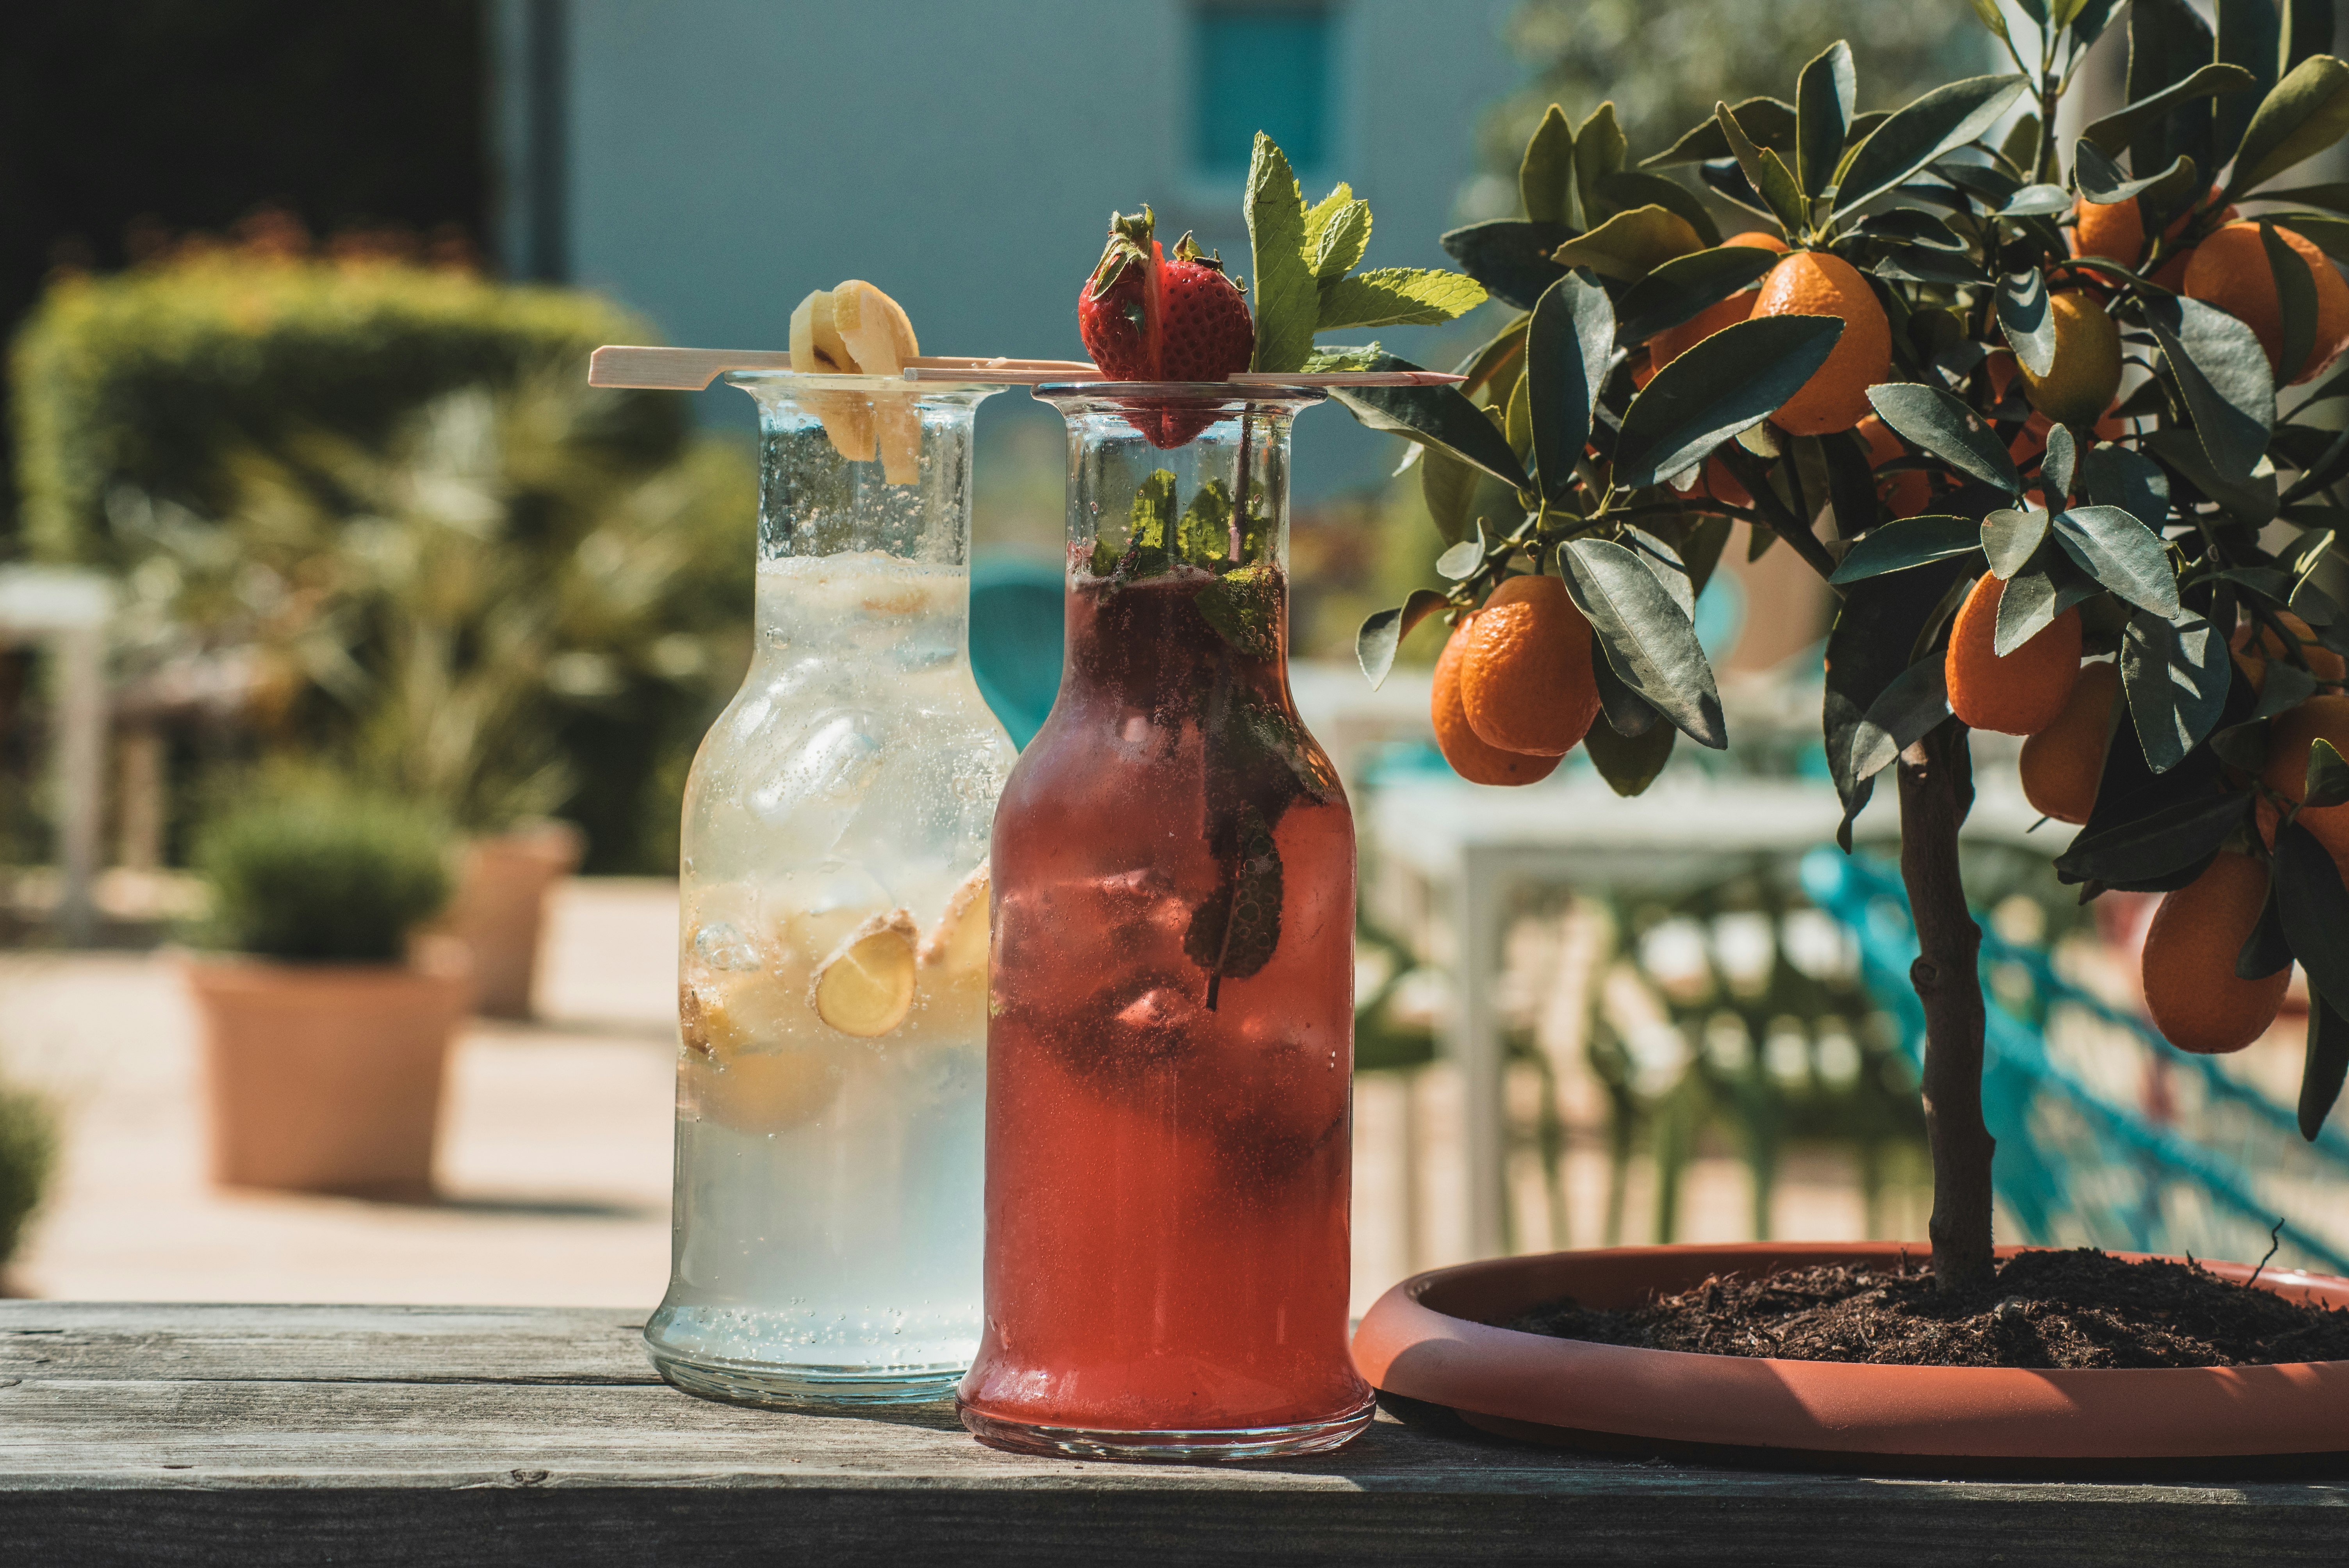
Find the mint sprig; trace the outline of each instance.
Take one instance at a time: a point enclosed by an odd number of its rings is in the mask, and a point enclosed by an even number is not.
[[[1454,319],[1485,301],[1485,288],[1468,276],[1438,269],[1387,268],[1350,276],[1365,254],[1372,223],[1369,206],[1342,183],[1309,210],[1290,163],[1271,139],[1259,131],[1254,144],[1246,202],[1254,281],[1255,347],[1250,369],[1273,374],[1303,372],[1313,356],[1316,333],[1394,325],[1434,325]]]

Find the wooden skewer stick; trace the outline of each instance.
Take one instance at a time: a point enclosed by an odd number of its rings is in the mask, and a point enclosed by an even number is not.
[[[790,351],[720,350],[659,346],[605,346],[593,351],[588,384],[601,387],[700,391],[727,371],[790,371],[794,367]],[[907,361],[904,377],[916,382],[969,382],[1029,385],[1107,380],[1092,363],[1080,361],[967,356],[919,356]],[[1450,372],[1413,371],[1308,373],[1237,373],[1226,378],[1235,387],[1429,387],[1459,384],[1466,377]]]

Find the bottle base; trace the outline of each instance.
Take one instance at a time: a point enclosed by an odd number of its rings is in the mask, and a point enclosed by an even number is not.
[[[958,1414],[965,1428],[983,1444],[1010,1451],[1045,1456],[1132,1461],[1189,1462],[1241,1460],[1307,1455],[1332,1450],[1351,1440],[1371,1423],[1377,1408],[1374,1396],[1354,1409],[1321,1420],[1266,1428],[1216,1429],[1123,1430],[1092,1429],[1025,1423],[989,1415],[958,1401]]]
[[[650,1357],[657,1371],[668,1385],[697,1398],[758,1408],[808,1410],[936,1402],[949,1399],[968,1367],[952,1366],[883,1369],[733,1364],[684,1359],[655,1349]]]

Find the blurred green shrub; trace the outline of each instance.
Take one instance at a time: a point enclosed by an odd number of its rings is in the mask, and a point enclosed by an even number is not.
[[[726,442],[687,440],[681,398],[587,388],[586,353],[599,342],[644,339],[644,325],[597,297],[377,261],[362,264],[201,250],[168,263],[56,287],[16,345],[15,372],[26,527],[44,553],[101,561],[126,572],[125,665],[130,679],[166,690],[204,689],[233,714],[243,753],[319,757],[436,808],[465,831],[494,832],[526,816],[560,812],[588,830],[591,871],[665,872],[674,867],[676,791],[703,727],[730,693],[749,654],[756,478],[749,451]]]
[[[39,1205],[55,1166],[57,1136],[54,1114],[47,1101],[29,1092],[0,1084],[0,1267],[5,1267],[21,1242],[27,1221]]]
[[[11,363],[25,538],[42,557],[120,563],[106,517],[106,494],[117,485],[215,515],[229,502],[227,454],[320,430],[364,444],[381,440],[419,406],[459,387],[506,385],[554,366],[583,379],[586,354],[601,342],[644,341],[646,325],[597,295],[571,290],[496,284],[461,272],[381,263],[342,263],[239,248],[182,248],[174,260],[104,277],[66,277],[51,288],[17,335]],[[661,393],[611,395],[598,407],[594,442],[611,462],[649,472],[678,456],[688,434],[683,400]]]
[[[201,830],[194,861],[210,891],[211,907],[201,935],[208,946],[271,958],[311,962],[390,963],[404,960],[409,934],[445,908],[452,891],[450,835],[443,822],[424,808],[319,779],[261,794],[228,810]]]

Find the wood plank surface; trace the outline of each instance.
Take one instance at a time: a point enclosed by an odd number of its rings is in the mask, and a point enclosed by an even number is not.
[[[1791,1475],[1587,1458],[1381,1420],[1347,1450],[1309,1460],[1230,1467],[1123,1465],[1025,1459],[978,1447],[943,1404],[842,1417],[761,1412],[688,1398],[657,1381],[636,1339],[642,1315],[616,1310],[93,1305],[0,1302],[0,1562],[9,1564],[605,1563],[1451,1563],[2125,1564],[2134,1567],[2349,1563],[2349,1479],[2190,1483],[2042,1483]]]

